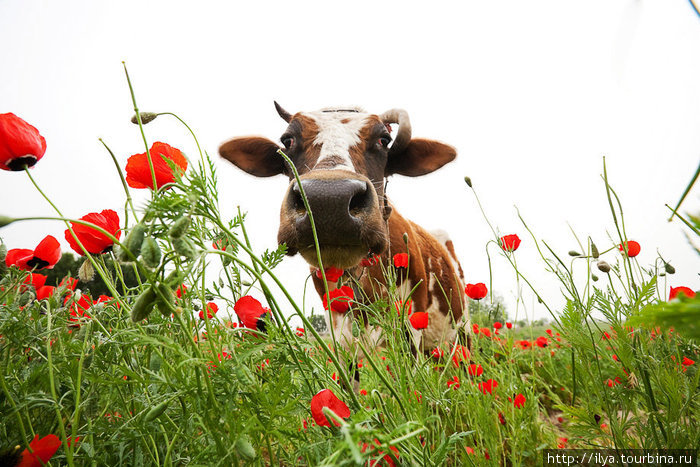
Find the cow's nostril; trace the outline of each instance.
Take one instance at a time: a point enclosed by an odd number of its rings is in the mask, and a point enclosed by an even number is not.
[[[350,200],[348,209],[350,214],[354,217],[356,217],[363,212],[371,208],[371,203],[372,199],[366,184],[365,182],[363,185],[356,188],[356,192],[352,195]]]

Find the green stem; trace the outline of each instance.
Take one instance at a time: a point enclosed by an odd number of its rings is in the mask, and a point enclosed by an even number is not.
[[[668,220],[670,223],[675,215],[677,215],[677,212],[681,205],[684,200],[694,185],[700,175],[700,166],[699,164],[693,177],[690,182],[687,186],[676,206],[672,211],[672,213]]]
[[[155,195],[158,190],[157,182],[152,158],[148,144],[143,127],[143,125],[136,101],[134,91],[125,62],[122,62],[130,92],[134,108],[135,113],[142,138],[146,148],[146,152],[152,179],[152,196],[155,197]]]
[[[51,327],[52,321],[51,305],[47,305],[47,361],[49,377],[50,390],[54,404],[54,406],[62,437],[63,445],[66,452],[67,461],[69,466],[73,466],[72,451],[67,444],[67,439],[66,430],[61,413],[55,386],[54,371],[52,357]]]
[[[130,206],[137,223],[138,221],[138,216],[134,207],[133,203],[128,186],[120,166],[113,152],[100,137],[99,140],[103,145],[110,155],[114,163],[117,170],[125,192],[126,196],[126,205]],[[128,217],[125,221],[125,227],[128,223]],[[125,205],[125,215],[127,215],[127,210]]]

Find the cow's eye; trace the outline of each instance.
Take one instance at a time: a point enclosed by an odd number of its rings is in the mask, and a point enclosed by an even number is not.
[[[294,142],[294,138],[291,136],[283,136],[281,139],[282,144],[284,145],[286,149],[290,149],[293,146]]]
[[[391,137],[387,135],[384,135],[380,137],[379,141],[382,146],[386,148],[387,148],[391,141],[392,141]]]

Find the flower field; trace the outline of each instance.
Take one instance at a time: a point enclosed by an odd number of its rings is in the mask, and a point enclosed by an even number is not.
[[[664,285],[676,270],[661,256],[651,265],[636,260],[641,248],[655,249],[626,237],[621,205],[604,175],[617,239],[595,242],[588,238],[580,243],[580,251],[556,253],[523,223],[521,232],[502,235],[494,231],[489,250],[511,264],[516,278],[539,297],[536,287],[518,267],[517,256],[524,247],[539,250],[544,268],[559,279],[567,304],[551,310],[551,322],[543,329],[520,325],[488,313],[473,313],[469,341],[446,343],[425,355],[413,355],[407,333],[426,328],[430,316],[412,309],[411,300],[401,301],[395,283],[397,271],[411,264],[404,253],[381,263],[387,277],[389,299],[356,297],[349,282],[323,297],[324,306],[338,312],[362,311],[371,327],[381,326],[387,343],[381,348],[369,348],[358,325],[354,330],[358,340],[348,351],[334,344],[334,335],[321,335],[273,272],[286,253],[284,246],[260,254],[254,251],[245,229],[245,215],[218,209],[216,168],[193,135],[194,158],[163,142],[148,143],[146,123],[174,116],[138,112],[135,100],[135,128],[143,133],[145,152],[131,156],[123,168],[108,148],[124,187],[124,204],[70,220],[45,196],[58,230],[36,245],[0,245],[0,465],[377,465],[539,465],[545,449],[602,448],[691,449],[700,445],[700,327],[700,298],[684,284]],[[40,192],[30,172],[40,170],[46,142],[37,129],[13,114],[2,114],[0,124],[0,177],[28,176]],[[50,276],[62,254],[56,236],[60,232],[82,263],[72,278]],[[473,305],[490,301],[487,281],[467,285],[465,293]],[[131,190],[148,190],[151,199],[139,210],[132,203]],[[693,235],[698,235],[699,219],[682,218]],[[32,220],[0,217],[0,227],[13,223]],[[337,279],[343,271],[330,269],[317,274]],[[90,293],[93,283],[101,283],[108,293]],[[470,179],[464,187],[476,196]],[[383,261],[372,257],[365,266]]]

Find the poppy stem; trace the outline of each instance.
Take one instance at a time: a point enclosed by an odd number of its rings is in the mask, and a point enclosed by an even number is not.
[[[107,145],[101,137],[97,140],[99,140],[103,145],[110,155],[114,163],[117,170],[125,192],[126,196],[126,204],[131,207],[132,212],[135,218],[137,223],[139,222],[138,216],[134,207],[130,192],[124,176],[120,166],[113,152]],[[128,216],[125,220],[125,227],[128,223]],[[125,215],[129,215],[127,213],[126,205],[125,206]]]
[[[50,303],[46,306],[47,322],[47,336],[46,338],[47,362],[49,377],[50,392],[53,400],[57,419],[61,432],[62,440],[66,453],[66,459],[69,466],[73,466],[72,450],[68,448],[67,443],[66,429],[61,412],[57,394],[54,374],[54,370],[52,358],[52,342],[51,338],[52,312]]]
[[[145,144],[147,157],[152,178],[152,196],[155,197],[155,194],[158,190],[153,161],[143,127],[141,116],[136,102],[134,90],[131,82],[125,62],[122,61],[133,104],[136,118],[144,144]]]

